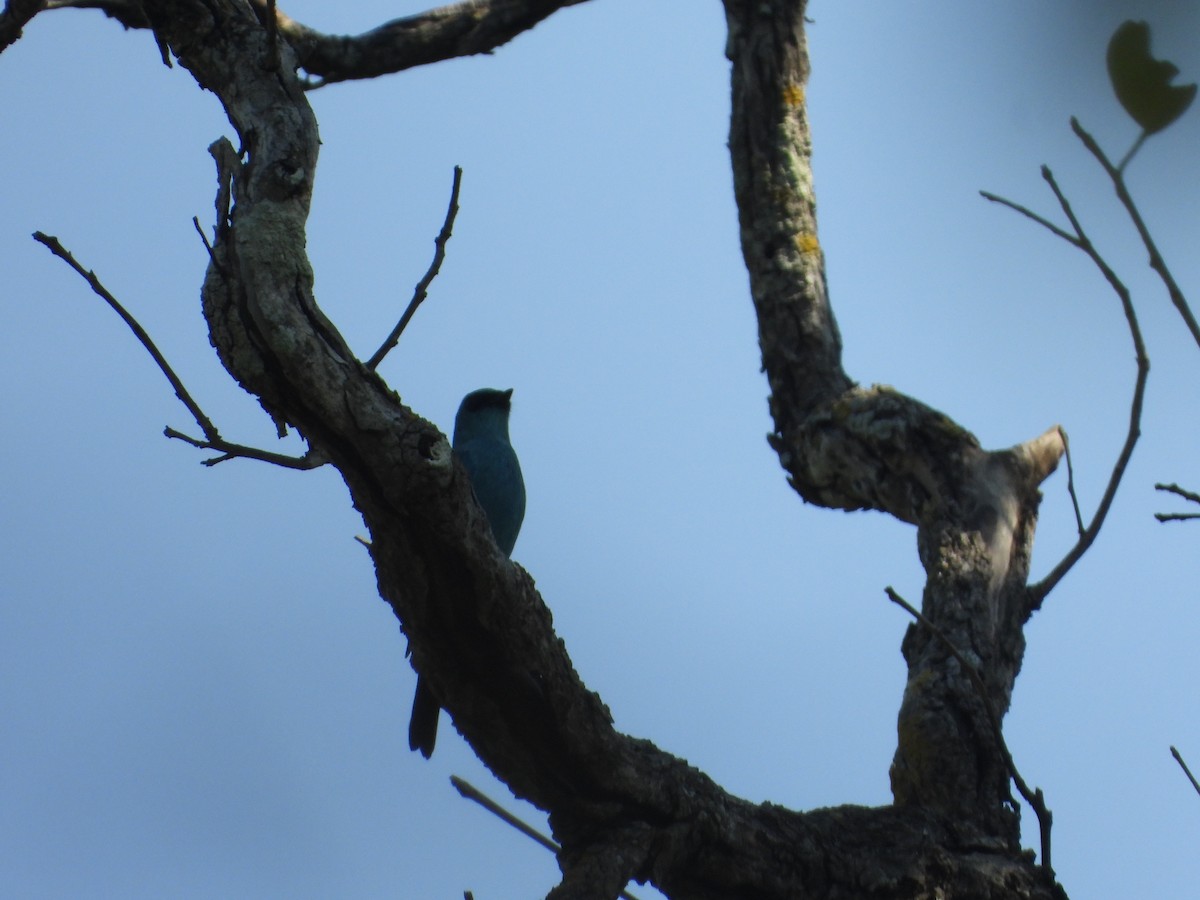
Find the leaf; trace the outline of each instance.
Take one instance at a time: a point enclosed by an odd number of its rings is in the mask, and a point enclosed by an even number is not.
[[[1107,67],[1114,90],[1120,103],[1135,121],[1149,134],[1158,132],[1170,125],[1182,115],[1194,100],[1197,90],[1197,84],[1174,86],[1169,83],[1180,70],[1169,61],[1154,59],[1150,53],[1150,29],[1147,23],[1127,20],[1116,31],[1110,41],[1107,52]]]

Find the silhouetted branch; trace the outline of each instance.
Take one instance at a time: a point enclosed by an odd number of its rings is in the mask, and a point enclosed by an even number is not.
[[[1121,168],[1113,165],[1090,134],[1080,124],[1073,116],[1071,122],[1072,129],[1109,175],[1120,201],[1128,213],[1149,255],[1150,266],[1160,277],[1167,289],[1172,302],[1176,307],[1198,346],[1200,346],[1200,326],[1195,318],[1185,297],[1165,263],[1126,186]]]
[[[980,192],[987,199],[1009,207],[1029,217],[1086,254],[1100,271],[1120,299],[1135,349],[1137,373],[1130,410],[1129,425],[1124,443],[1114,466],[1104,493],[1091,522],[1081,530],[1076,544],[1042,581],[1029,587],[1029,611],[1038,610],[1046,596],[1078,561],[1094,542],[1105,520],[1140,435],[1140,423],[1148,374],[1150,365],[1129,290],[1099,253],[1083,229],[1070,204],[1057,183],[1049,167],[1042,166],[1042,175],[1054,194],[1074,233],[1070,233],[1015,203],[986,192]],[[1077,523],[1082,523],[1072,485],[1068,485],[1076,508]]]
[[[1185,489],[1174,483],[1170,484],[1156,483],[1155,489],[1161,491],[1174,494],[1194,503],[1200,504],[1200,494]],[[1181,521],[1200,518],[1200,513],[1157,513],[1153,516],[1160,522]]]
[[[461,166],[455,166],[450,200],[443,226],[435,241],[435,253],[432,261],[425,274],[416,286],[411,300],[398,323],[380,347],[366,363],[368,369],[375,370],[388,352],[396,346],[401,335],[421,303],[426,299],[428,288],[439,272],[444,259],[446,246],[452,234],[452,228],[459,209],[458,202],[461,183],[462,171]]]
[[[1080,248],[1080,240],[1048,220],[1025,207],[1010,200],[981,189],[979,194],[988,200],[1010,208],[1044,227],[1073,246]]]
[[[46,8],[47,0],[8,0],[0,12],[0,53],[21,37],[23,28],[33,17]]]
[[[948,637],[931,621],[896,592],[892,587],[888,586],[884,590],[890,600],[904,609],[933,634],[954,658],[968,675],[983,705],[1005,765],[1018,791],[1035,813],[1039,821],[1042,867],[1052,882],[1054,877],[1051,861],[1051,832],[1053,815],[1045,803],[1043,791],[1039,788],[1031,790],[1018,771],[1003,736],[1000,717],[990,699],[985,685],[977,667],[963,656]]]
[[[1170,749],[1172,755],[1183,770],[1190,781],[1195,790],[1200,794],[1200,785],[1186,764],[1178,750],[1172,745]]]
[[[458,776],[451,776],[450,781],[460,795],[477,803],[501,819],[545,848],[556,854],[562,849],[558,844],[501,806],[478,789]],[[638,900],[634,896],[623,890],[618,895],[626,900]]]
[[[202,461],[204,465],[211,466],[233,458],[251,458],[288,468],[309,469],[322,465],[327,461],[312,451],[299,458],[225,441],[214,424],[201,409],[143,327],[104,286],[92,270],[85,269],[61,243],[57,238],[38,231],[33,234],[34,239],[45,246],[87,281],[92,290],[110,306],[126,324],[151,356],[171,385],[177,398],[185,405],[205,435],[204,439],[193,438],[167,426],[163,433],[169,438],[180,439],[195,447],[220,452],[220,456]]]
[[[1085,527],[1083,522],[1077,495],[1074,484],[1073,466],[1070,451],[1068,434],[1060,425],[1059,430],[1062,439],[1067,466],[1068,482],[1067,486],[1077,524],[1077,531],[1081,536],[1085,531]]]

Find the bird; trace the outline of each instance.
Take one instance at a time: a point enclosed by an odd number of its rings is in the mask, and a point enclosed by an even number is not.
[[[474,495],[485,514],[498,547],[508,558],[514,548],[525,514],[526,494],[519,462],[510,442],[508,426],[513,390],[485,388],[466,394],[457,411],[451,447],[469,475]],[[440,714],[440,704],[424,679],[419,674],[409,729],[409,748],[430,759],[435,745]]]

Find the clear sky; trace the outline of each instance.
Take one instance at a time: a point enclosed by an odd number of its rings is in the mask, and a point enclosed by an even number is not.
[[[164,68],[148,33],[126,32],[94,11],[41,14],[0,60],[0,273],[0,411],[0,762],[0,885],[17,897],[460,897],[467,888],[480,900],[543,896],[558,877],[553,857],[452,791],[453,773],[508,801],[445,720],[431,763],[407,751],[406,726],[415,678],[357,535],[365,531],[335,470],[295,473],[244,460],[204,469],[199,452],[161,437],[163,425],[195,429],[143,349],[81,280],[28,237],[36,228],[56,235],[136,313],[228,439],[274,446],[270,423],[226,376],[209,347],[197,297],[207,258],[189,219],[211,226],[214,176],[206,146],[232,128],[184,70]],[[906,616],[883,596],[887,584],[917,602],[923,581],[911,528],[874,513],[846,514],[805,506],[790,489],[764,438],[770,426],[725,151],[729,101],[723,14],[716,0],[597,0],[561,13],[495,54],[312,93],[324,140],[308,237],[319,302],[364,359],[388,333],[428,263],[456,164],[464,166],[462,208],[442,276],[381,373],[412,407],[448,430],[461,395],[480,386],[515,387],[512,434],[526,473],[529,512],[513,557],[534,575],[583,679],[608,702],[618,727],[689,760],[739,796],[800,808],[888,802]],[[1200,525],[1158,525],[1151,513],[1183,505],[1152,490],[1159,479],[1200,488],[1196,405],[1200,360],[1098,169],[1067,127],[1073,113],[1118,157],[1137,135],[1110,92],[1102,59],[1109,34],[1129,16],[1151,22],[1155,51],[1200,80],[1200,5],[1178,2],[812,3],[810,96],[821,234],[850,376],[893,385],[950,414],[990,447],[1011,446],[1061,422],[1070,434],[1084,512],[1094,509],[1124,435],[1135,366],[1118,301],[1080,253],[976,193],[987,188],[1056,216],[1038,166],[1050,164],[1101,247],[1135,290],[1153,364],[1142,441],[1100,541],[1035,617],[1005,734],[1026,781],[1043,788],[1054,814],[1054,866],[1073,897],[1194,896],[1200,802],[1167,752],[1173,742],[1200,769],[1198,556]],[[1144,146],[1128,179],[1179,281],[1199,299],[1200,110]],[[282,7],[314,28],[350,34],[422,7],[411,2],[304,3]],[[1074,540],[1063,471],[1047,481],[1034,570],[1045,573]],[[1036,822],[1026,810],[1026,844],[1036,847]]]

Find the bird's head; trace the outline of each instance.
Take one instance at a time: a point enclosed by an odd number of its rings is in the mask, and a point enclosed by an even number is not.
[[[486,388],[468,393],[462,401],[456,416],[453,441],[456,446],[464,441],[482,437],[487,437],[508,439],[508,420],[511,407],[512,389],[501,390]]]

